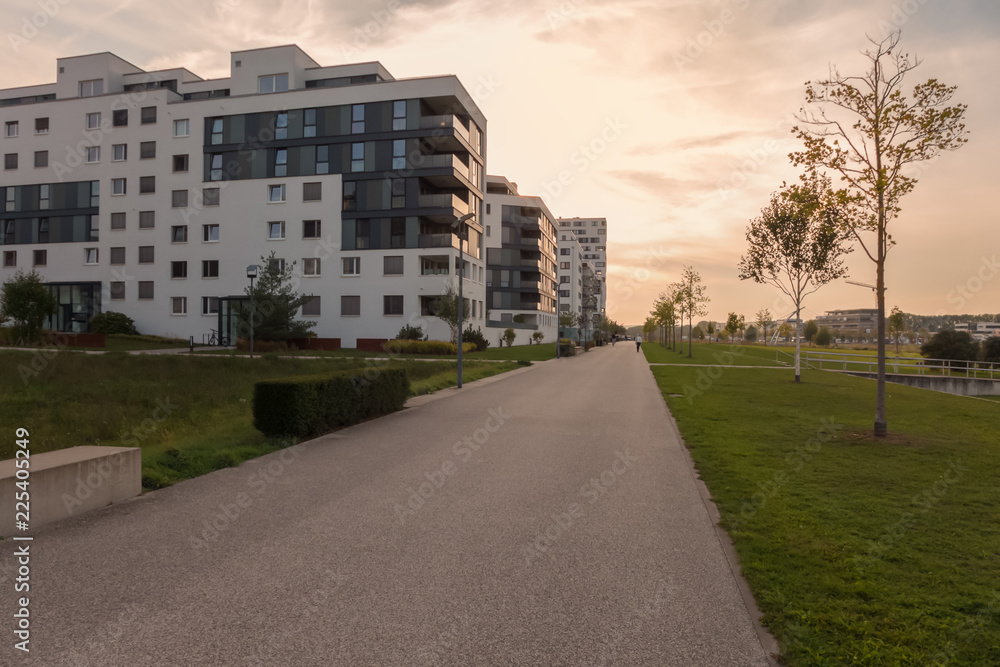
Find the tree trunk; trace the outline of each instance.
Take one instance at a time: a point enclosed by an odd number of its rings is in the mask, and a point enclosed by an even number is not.
[[[876,411],[874,425],[874,436],[879,437],[887,436],[887,427],[885,397],[886,353],[885,337],[886,333],[885,318],[885,284],[884,267],[885,255],[884,226],[880,225],[878,244],[877,281],[876,279],[877,307],[878,363]]]
[[[800,306],[797,302],[796,313],[796,322],[795,335],[796,339],[795,358],[795,382],[800,384],[801,380],[800,355],[801,321],[800,312]]]

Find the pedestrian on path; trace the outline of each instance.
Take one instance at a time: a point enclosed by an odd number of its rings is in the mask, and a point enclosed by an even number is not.
[[[638,337],[637,335],[635,339],[636,345],[636,351],[639,352],[642,342],[642,338],[640,334]]]

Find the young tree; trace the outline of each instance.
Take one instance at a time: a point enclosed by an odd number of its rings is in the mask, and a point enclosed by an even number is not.
[[[891,338],[895,343],[897,356],[900,352],[900,340],[906,329],[905,314],[895,305],[892,309],[888,319],[888,332]]]
[[[714,335],[716,331],[715,324],[712,320],[709,320],[706,328],[708,334],[710,338]]]
[[[705,336],[704,330],[700,326],[696,326],[692,332],[692,337],[696,337],[700,340],[703,340]]]
[[[516,331],[512,328],[506,328],[502,335],[502,342],[506,344],[507,347],[511,347],[516,338]]]
[[[745,337],[746,342],[755,343],[759,335],[756,326],[750,325],[746,330]]]
[[[45,318],[54,314],[58,305],[55,298],[38,273],[33,270],[28,274],[19,269],[14,276],[4,283],[0,291],[0,320],[13,320],[13,337],[15,342],[32,343],[38,341]]]
[[[735,334],[739,329],[739,317],[735,312],[730,312],[724,329],[729,336],[730,340],[732,344]]]
[[[908,73],[920,65],[921,61],[898,49],[901,33],[897,31],[879,42],[870,39],[873,46],[865,52],[868,63],[862,76],[843,76],[835,67],[828,79],[806,83],[806,103],[797,117],[801,124],[791,129],[805,143],[804,149],[789,155],[793,163],[812,173],[837,173],[846,187],[838,193],[851,212],[839,218],[840,227],[852,233],[876,269],[878,372],[874,435],[887,435],[885,404],[885,265],[887,253],[893,243],[887,224],[901,213],[900,199],[914,189],[918,178],[913,165],[936,158],[942,151],[955,150],[967,142],[963,119],[968,106],[961,104],[949,106],[956,89],[934,79],[915,85],[909,98],[903,93],[903,83]]]
[[[297,310],[312,299],[312,295],[300,295],[295,292],[295,280],[293,276],[294,262],[282,267],[273,250],[268,257],[261,256],[261,270],[251,292],[249,285],[244,292],[253,299],[254,335],[257,339],[274,341],[308,337],[315,335],[310,331],[317,323],[294,319]],[[240,304],[241,321],[248,322],[250,317],[250,301]],[[244,327],[240,326],[241,334]]]
[[[815,320],[809,320],[806,324],[804,329],[803,336],[807,342],[812,343],[819,331],[819,328]]]
[[[448,325],[450,332],[450,342],[457,344],[458,338],[458,320],[459,316],[458,295],[454,286],[449,282],[445,289],[445,293],[437,297],[432,304],[431,311],[434,316],[442,320]],[[463,298],[462,308],[462,322],[468,321],[470,314],[469,300]]]
[[[543,342],[544,338],[544,333],[538,331],[532,332],[531,341],[535,344],[539,345]]]
[[[707,309],[704,304],[708,303],[711,299],[705,294],[705,289],[701,282],[701,275],[690,266],[685,266],[682,272],[681,280],[671,286],[675,289],[676,301],[680,308],[681,321],[683,326],[684,314],[688,319],[688,327],[690,331],[694,316],[707,315]],[[689,335],[689,358],[693,358],[693,345],[692,336]]]
[[[778,333],[780,338],[786,338],[792,334],[794,328],[787,321],[782,323],[778,329]]]
[[[815,344],[824,347],[830,345],[832,341],[832,336],[830,330],[824,326],[816,333],[814,340]]]
[[[788,296],[795,306],[796,330],[795,374],[796,382],[801,382],[800,347],[801,310],[805,298],[826,284],[845,275],[847,270],[842,257],[851,251],[846,245],[849,234],[836,225],[843,212],[830,193],[830,178],[812,175],[800,185],[783,186],[781,191],[772,195],[770,205],[763,209],[760,216],[750,222],[746,235],[748,247],[739,264],[739,278],[773,286]]]
[[[757,312],[755,323],[762,336],[763,341],[766,348],[769,333],[771,331],[773,331],[774,325],[773,317],[768,309],[765,308]]]

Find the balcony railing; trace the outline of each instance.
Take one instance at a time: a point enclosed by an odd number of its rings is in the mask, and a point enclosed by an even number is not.
[[[453,115],[442,115],[438,116],[425,116],[420,118],[420,129],[451,128],[455,130],[456,134],[464,138],[466,142],[470,142],[470,137],[469,132],[461,122]]]
[[[419,160],[415,161],[419,168],[451,168],[456,170],[468,177],[468,168],[457,155],[451,154],[437,154],[422,156]]]
[[[434,248],[438,247],[445,248],[459,248],[459,238],[457,235],[448,233],[441,233],[437,234],[418,234],[418,247],[423,248]]]
[[[424,194],[419,196],[418,205],[422,208],[452,208],[459,211],[463,214],[468,213],[468,204],[456,195],[450,194]]]

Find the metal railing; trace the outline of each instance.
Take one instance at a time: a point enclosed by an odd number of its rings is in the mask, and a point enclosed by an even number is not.
[[[897,374],[932,375],[947,377],[962,377],[995,380],[1000,380],[1000,363],[994,362],[965,361],[896,356],[886,357],[886,372]],[[841,353],[823,353],[810,350],[803,352],[802,359],[804,364],[819,370],[831,370],[877,373],[878,367],[878,360],[876,356]]]

